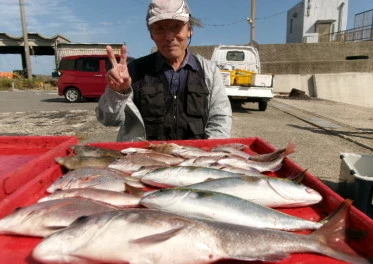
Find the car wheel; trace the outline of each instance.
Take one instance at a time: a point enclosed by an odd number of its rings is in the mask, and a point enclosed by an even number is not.
[[[259,104],[259,111],[265,111],[267,108],[267,102],[265,101],[260,101]]]
[[[70,87],[65,90],[64,96],[66,100],[67,101],[71,103],[75,102],[79,102],[81,99],[81,95],[80,91],[76,88]]]

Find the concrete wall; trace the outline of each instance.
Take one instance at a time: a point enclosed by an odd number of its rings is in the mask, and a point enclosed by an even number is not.
[[[360,42],[311,43],[281,44],[266,44],[257,46],[260,56],[262,73],[274,74],[274,91],[279,94],[282,93],[286,94],[290,92],[293,87],[305,91],[309,96],[352,104],[367,107],[372,107],[373,99],[373,77],[373,41],[364,41]],[[191,48],[192,52],[197,53],[208,59],[210,59],[215,46],[195,46]],[[357,59],[353,60],[345,59],[351,56],[363,56],[368,56],[368,59]]]
[[[373,41],[363,41],[361,42],[345,42],[323,43],[304,43],[282,44],[260,44],[257,46],[260,56],[262,73],[279,74],[307,74],[330,73],[357,72],[373,72]],[[210,60],[215,46],[191,46],[192,53],[197,53]],[[353,56],[362,56],[360,55],[368,56],[368,59],[349,60],[345,58]]]
[[[304,91],[308,95],[312,97],[334,101],[360,106],[365,107],[373,107],[373,73],[357,73],[353,72],[351,73],[319,74],[293,75],[275,75],[273,83],[274,87],[274,93],[278,95],[287,94],[294,88]]]

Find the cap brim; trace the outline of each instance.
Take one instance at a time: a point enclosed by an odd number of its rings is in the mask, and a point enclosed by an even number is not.
[[[153,17],[148,20],[148,25],[151,25],[157,22],[164,20],[178,20],[184,22],[188,22],[189,20],[189,15],[176,15],[175,17],[175,13],[170,13],[172,14],[166,14],[158,15]]]

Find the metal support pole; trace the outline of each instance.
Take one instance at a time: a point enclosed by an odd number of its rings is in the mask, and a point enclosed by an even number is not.
[[[32,72],[30,56],[29,44],[28,40],[28,36],[26,20],[24,9],[24,2],[23,0],[19,0],[22,27],[24,44],[25,60],[26,64],[27,78],[31,80],[32,78]]]
[[[256,0],[251,0],[251,17],[249,21],[250,25],[251,25],[250,36],[250,44],[253,45],[255,40],[255,30],[256,12]]]

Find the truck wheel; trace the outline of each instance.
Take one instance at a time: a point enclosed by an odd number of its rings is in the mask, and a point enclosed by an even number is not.
[[[64,94],[65,100],[71,103],[79,102],[81,99],[81,95],[80,91],[76,88],[73,87],[67,88]]]
[[[259,104],[259,111],[265,111],[267,108],[267,102],[265,101],[260,101]]]

